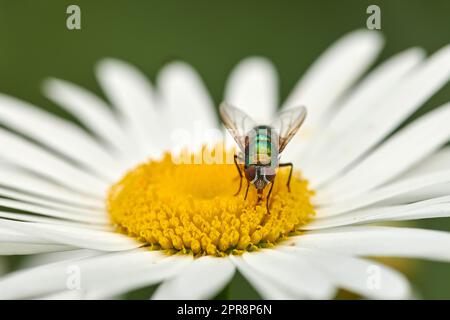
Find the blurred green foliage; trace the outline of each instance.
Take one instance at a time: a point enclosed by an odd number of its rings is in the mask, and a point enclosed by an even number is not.
[[[431,53],[450,42],[450,0],[427,1],[423,0],[367,1],[363,0],[281,1],[254,0],[248,1],[139,1],[135,0],[103,1],[48,1],[1,1],[0,5],[0,92],[11,94],[66,117],[69,117],[41,95],[40,86],[42,79],[53,76],[69,80],[82,85],[101,95],[93,70],[96,62],[103,57],[114,57],[126,60],[137,66],[153,79],[163,64],[175,59],[181,59],[193,65],[201,74],[216,103],[220,102],[225,81],[232,67],[242,58],[251,55],[262,55],[273,61],[281,76],[280,93],[282,99],[286,97],[292,87],[314,59],[335,40],[348,31],[365,27],[367,5],[376,4],[381,7],[382,29],[387,41],[379,61],[395,53],[412,46],[421,46]],[[450,269],[448,264],[420,262],[411,275],[413,282],[424,298],[450,298]],[[252,298],[257,296],[254,290],[238,274],[227,290],[233,298]],[[82,14],[82,30],[69,31],[66,27],[66,9],[69,4],[79,4]],[[415,116],[450,100],[450,85],[445,85]],[[425,227],[446,230],[450,230],[449,218],[420,222]],[[149,296],[141,294],[150,290],[133,292],[129,297],[135,298]]]

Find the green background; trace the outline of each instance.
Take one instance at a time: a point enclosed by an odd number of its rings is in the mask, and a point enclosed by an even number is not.
[[[40,94],[41,79],[52,76],[69,80],[82,85],[101,95],[93,73],[95,62],[104,57],[114,57],[126,60],[137,66],[153,79],[163,64],[175,59],[181,59],[193,65],[201,74],[216,103],[220,101],[227,76],[234,65],[241,59],[250,55],[262,55],[273,61],[281,76],[280,91],[281,99],[285,98],[290,90],[308,66],[329,44],[348,31],[365,27],[367,5],[376,4],[381,7],[382,27],[387,43],[378,61],[411,46],[421,46],[431,53],[450,42],[450,1],[398,1],[221,1],[31,1],[0,1],[0,91],[19,97],[63,116],[68,117]],[[425,298],[450,298],[450,268],[448,264],[420,261],[406,267],[414,284]],[[81,8],[82,30],[69,31],[66,27],[66,9],[69,4],[78,4]],[[256,294],[241,277],[237,276],[229,287],[229,292],[233,298],[254,298]],[[422,109],[412,117],[450,100],[450,85],[446,84]],[[421,226],[450,231],[450,219],[440,219],[420,222]],[[130,297],[144,297],[143,291],[133,293]]]

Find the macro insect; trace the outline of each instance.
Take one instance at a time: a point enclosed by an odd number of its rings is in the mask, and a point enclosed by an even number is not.
[[[240,177],[239,188],[235,195],[239,194],[242,188],[242,182],[244,175],[247,181],[247,185],[244,199],[247,199],[250,184],[253,184],[257,191],[257,204],[261,202],[264,190],[270,183],[270,188],[266,198],[266,209],[270,215],[269,203],[278,167],[290,167],[287,185],[288,190],[290,193],[290,184],[293,168],[293,163],[280,163],[280,154],[299,129],[304,121],[306,116],[306,107],[300,107],[290,108],[280,113],[275,121],[270,125],[258,125],[246,114],[242,111],[224,102],[220,106],[220,115],[224,124],[235,140],[240,150],[239,154],[234,154],[234,161]],[[244,174],[242,172],[242,162]]]

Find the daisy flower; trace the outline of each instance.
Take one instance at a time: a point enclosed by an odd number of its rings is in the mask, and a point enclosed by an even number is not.
[[[278,110],[304,104],[308,109],[308,116],[301,130],[282,154],[282,161],[293,162],[296,170],[289,193],[284,183],[288,172],[279,168],[268,215],[264,205],[255,205],[256,193],[252,187],[248,199],[234,195],[239,180],[233,164],[176,164],[170,154],[187,145],[195,157],[221,139],[203,136],[205,132],[225,132],[218,119],[215,105],[197,73],[187,63],[171,62],[160,71],[154,86],[135,67],[114,59],[102,60],[95,72],[109,103],[82,88],[62,80],[52,79],[45,81],[44,94],[79,121],[79,126],[10,96],[0,95],[0,207],[0,255],[34,255],[26,267],[0,277],[0,298],[67,298],[98,299],[115,297],[138,288],[159,284],[152,299],[201,299],[214,297],[227,285],[238,270],[265,299],[330,299],[340,287],[367,298],[403,299],[412,297],[411,285],[401,273],[368,257],[399,257],[450,261],[450,232],[391,226],[396,221],[444,217],[450,216],[450,149],[444,146],[450,137],[450,103],[439,106],[406,126],[399,127],[450,78],[450,45],[427,57],[420,48],[412,48],[394,55],[362,77],[382,48],[383,40],[378,32],[355,31],[340,39],[321,55],[300,80],[284,103],[278,103],[278,78],[273,65],[264,58],[248,58],[239,63],[231,73],[224,92],[224,100],[238,107],[262,123],[270,123]],[[190,141],[179,141],[188,134]],[[233,151],[227,148],[224,157]]]

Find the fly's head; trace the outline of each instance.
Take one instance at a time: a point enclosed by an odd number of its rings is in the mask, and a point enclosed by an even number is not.
[[[276,173],[275,169],[271,167],[267,166],[254,165],[250,165],[245,168],[245,175],[247,180],[254,185],[257,190],[262,190],[270,183],[274,181]]]

